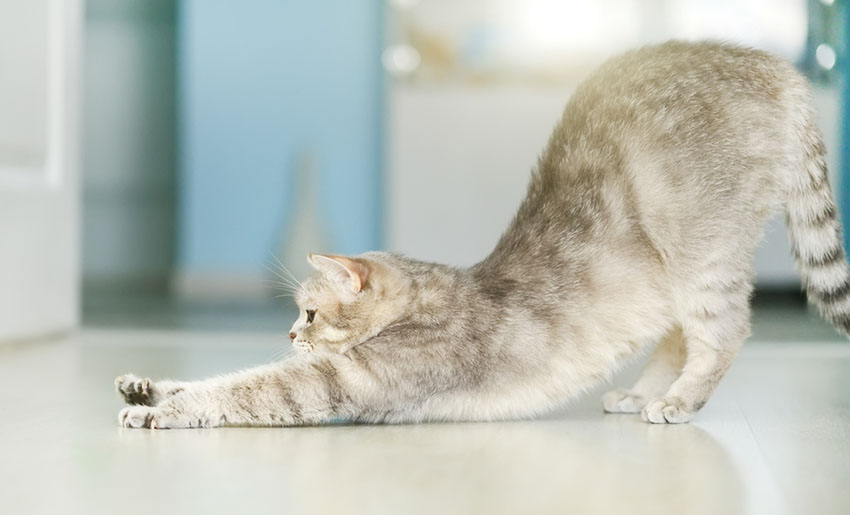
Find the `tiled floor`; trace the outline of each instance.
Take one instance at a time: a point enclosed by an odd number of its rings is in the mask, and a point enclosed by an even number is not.
[[[285,338],[273,333],[89,329],[65,339],[0,347],[0,510],[4,513],[330,513],[553,513],[847,514],[850,510],[850,346],[845,342],[749,343],[711,400],[691,425],[647,426],[637,416],[603,415],[599,403],[600,389],[567,409],[537,421],[472,424],[440,424],[397,426],[336,426],[292,429],[130,430],[119,428],[115,418],[122,404],[112,390],[113,376],[130,371],[145,375],[195,378],[268,361],[287,345]],[[634,369],[617,378],[625,383]]]

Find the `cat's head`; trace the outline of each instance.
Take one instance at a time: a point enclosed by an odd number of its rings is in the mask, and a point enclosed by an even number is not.
[[[354,346],[374,336],[399,317],[404,304],[401,300],[410,286],[403,275],[393,264],[393,257],[387,253],[371,252],[355,257],[315,254],[310,254],[307,259],[316,271],[296,291],[295,300],[299,309],[299,316],[291,328],[290,337],[296,350],[303,352],[324,351],[343,353]]]

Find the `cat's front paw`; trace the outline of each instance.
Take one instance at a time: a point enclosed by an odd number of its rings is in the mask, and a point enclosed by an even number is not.
[[[646,404],[646,399],[627,390],[621,388],[616,390],[610,391],[603,395],[603,408],[606,413],[639,413]]]
[[[122,409],[119,413],[118,419],[121,426],[127,428],[139,428],[162,429],[200,427],[209,427],[202,419],[191,420],[184,414],[172,408],[167,408],[147,406],[129,406]]]
[[[121,426],[127,428],[151,428],[156,429],[160,426],[156,418],[160,410],[154,407],[137,405],[123,408],[119,413],[118,419]]]
[[[116,390],[122,397],[125,402],[132,405],[139,405],[150,406],[155,404],[153,385],[152,381],[147,378],[142,379],[132,374],[126,374],[116,378],[114,383]]]
[[[656,424],[677,423],[685,423],[690,421],[696,413],[697,409],[692,409],[685,405],[684,401],[677,397],[662,397],[656,399],[650,400],[641,412],[642,419],[647,422]]]

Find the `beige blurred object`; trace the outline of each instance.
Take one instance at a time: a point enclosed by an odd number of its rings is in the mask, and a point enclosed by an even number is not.
[[[419,51],[422,59],[422,64],[415,72],[421,77],[436,80],[448,78],[453,73],[457,73],[457,69],[460,65],[456,48],[447,40],[419,29],[415,25],[411,25],[407,31],[410,45]]]

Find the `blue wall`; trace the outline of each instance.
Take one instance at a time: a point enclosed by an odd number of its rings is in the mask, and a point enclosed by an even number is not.
[[[382,106],[380,61],[383,3],[379,0],[185,0],[180,3],[179,107],[180,115],[180,152],[178,267],[185,272],[240,274],[261,272],[275,246],[290,197],[293,171],[300,152],[307,148],[316,154],[325,220],[334,252],[355,253],[381,246],[381,133]]]

